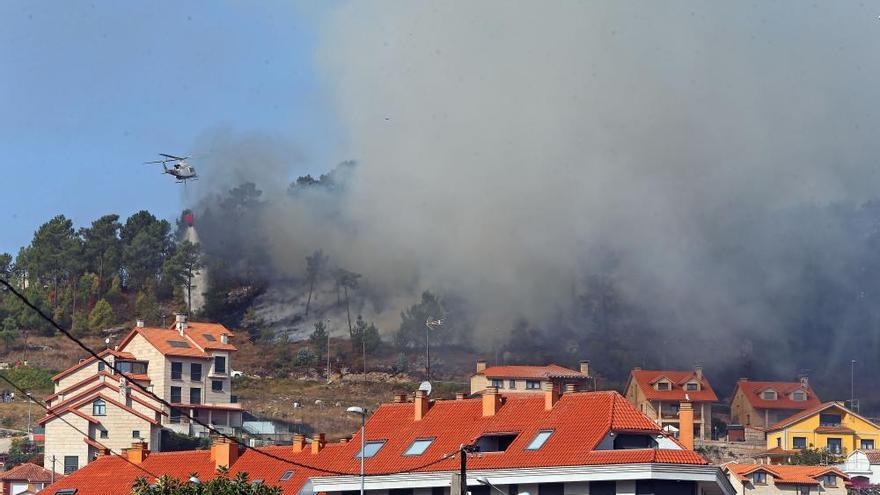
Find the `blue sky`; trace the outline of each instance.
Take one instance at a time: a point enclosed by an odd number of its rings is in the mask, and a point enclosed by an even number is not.
[[[87,1],[41,2],[9,0],[0,3],[0,137],[3,208],[0,212],[0,252],[15,252],[29,241],[35,228],[53,216],[64,213],[82,227],[102,214],[117,213],[123,217],[145,208],[164,218],[174,218],[182,207],[182,187],[141,162],[154,159],[157,152],[182,153],[203,151],[191,149],[199,136],[215,128],[238,133],[266,133],[296,143],[306,154],[305,163],[294,174],[320,171],[347,157],[340,150],[343,138],[329,98],[314,67],[313,55],[316,42],[315,12],[306,12],[289,2],[143,2]]]

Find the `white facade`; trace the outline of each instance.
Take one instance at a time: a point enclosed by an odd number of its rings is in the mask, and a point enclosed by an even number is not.
[[[859,450],[855,450],[848,455],[845,462],[838,467],[852,479],[857,478],[866,478],[869,484],[880,484],[880,463],[878,457],[873,455],[869,456],[866,452]],[[872,463],[871,456],[875,458],[873,465]]]

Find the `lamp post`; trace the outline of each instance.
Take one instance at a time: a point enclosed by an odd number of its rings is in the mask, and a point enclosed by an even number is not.
[[[502,490],[495,485],[490,482],[487,478],[483,477],[479,477],[475,479],[479,484],[490,487],[490,488],[495,490],[497,491],[502,495],[508,495],[508,493]]]
[[[430,330],[432,330],[436,327],[443,325],[443,319],[432,320],[430,316],[425,322],[426,328],[426,380],[430,381],[430,363],[429,342],[429,338]]]
[[[360,495],[364,495],[365,474],[364,470],[365,454],[364,450],[365,446],[365,421],[368,411],[366,408],[355,406],[347,408],[347,412],[360,415],[362,422],[360,435],[361,445],[359,457],[360,457]]]

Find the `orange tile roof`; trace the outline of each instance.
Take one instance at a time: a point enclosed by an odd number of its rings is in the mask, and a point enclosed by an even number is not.
[[[774,477],[774,483],[793,484],[807,484],[814,485],[820,482],[816,479],[825,474],[832,473],[841,477],[845,481],[849,480],[848,476],[836,468],[827,466],[785,465],[747,464],[743,464],[732,463],[724,466],[724,469],[732,473],[742,481],[746,481],[748,475],[756,471],[765,471]]]
[[[554,364],[544,366],[525,366],[517,365],[488,367],[483,371],[475,374],[487,376],[489,378],[520,378],[525,379],[532,378],[536,379],[563,378],[575,378],[584,379],[589,377],[577,371]]]
[[[134,480],[144,476],[150,483],[155,479],[144,471],[187,481],[193,472],[202,482],[213,479],[216,474],[209,450],[196,450],[164,453],[150,453],[140,465],[136,466],[115,455],[102,456],[70,475],[44,489],[47,494],[66,488],[77,488],[77,495],[114,495],[130,493]],[[248,473],[250,480],[263,480],[265,485],[281,487],[284,494],[296,494],[309,478],[321,474],[317,471],[274,460],[247,448],[229,470],[229,476],[233,477],[240,472]],[[314,455],[308,450],[295,454],[290,446],[261,448],[261,450],[284,459],[307,465],[314,465],[318,458],[326,458],[338,450],[339,444],[327,444],[319,455]],[[279,480],[288,469],[294,472],[291,478],[285,481]],[[113,477],[106,474],[113,473]]]
[[[696,375],[694,371],[643,370],[633,369],[630,375],[630,381],[635,381],[648,400],[657,400],[680,401],[685,400],[685,394],[692,402],[717,402],[718,398],[704,373],[701,383],[701,391],[685,391],[684,384]],[[664,377],[671,382],[670,390],[661,391],[654,389],[653,384]]]
[[[504,452],[489,453],[469,459],[468,464],[473,469],[514,468],[645,463],[708,465],[707,461],[694,451],[665,449],[593,450],[610,431],[638,431],[661,435],[659,427],[630,404],[617,392],[585,392],[564,394],[548,412],[542,394],[512,394],[503,398],[503,404],[494,416],[482,417],[482,398],[434,401],[422,421],[414,420],[414,403],[393,403],[380,406],[366,423],[367,440],[385,440],[385,444],[376,454],[365,461],[366,474],[379,474],[419,468],[420,472],[457,470],[459,462],[456,458],[442,459],[444,455],[458,450],[461,444],[473,442],[486,433],[516,433],[517,437]],[[79,488],[77,495],[103,495],[109,493],[127,493],[133,480],[144,473],[117,457],[101,457],[68,477],[63,483],[56,483],[50,489]],[[321,471],[295,467],[266,457],[249,448],[232,466],[229,473],[248,472],[251,480],[262,479],[268,485],[282,486],[284,493],[296,494],[308,478],[327,475]],[[359,474],[360,461],[355,457],[360,448],[359,433],[348,443],[327,444],[317,456],[307,451],[294,454],[290,446],[261,449],[289,460],[340,473]],[[213,477],[213,467],[207,450],[150,454],[141,466],[154,473],[185,479],[194,471],[203,480]],[[423,454],[416,456],[402,456],[404,452],[416,438],[436,438]],[[539,450],[531,451],[525,449],[537,432],[552,428],[553,433]],[[280,477],[288,470],[294,470],[294,476],[288,482],[280,482]]]
[[[140,334],[154,347],[164,355],[171,356],[202,358],[208,359],[212,355],[205,350],[221,350],[231,352],[238,351],[233,344],[223,344],[221,340],[221,334],[233,335],[233,333],[220,324],[189,322],[182,335],[173,327],[168,328],[148,327],[136,327],[120,342],[119,347],[123,350],[135,335]],[[170,342],[183,342],[186,346],[174,346]],[[215,339],[214,342],[204,336],[210,336]]]
[[[857,414],[835,401],[830,401],[818,405],[809,409],[803,410],[768,427],[765,431],[774,431],[784,428],[801,420],[819,413],[830,408],[835,407],[847,413],[857,417],[867,422],[880,430],[880,427],[866,418]],[[838,428],[832,431],[838,433],[845,433],[842,429]],[[834,427],[820,427],[818,428],[836,428]]]
[[[870,464],[880,464],[880,450],[861,450],[866,455],[868,459]]]
[[[742,391],[745,398],[753,407],[761,409],[777,409],[804,410],[820,404],[819,398],[812,388],[799,382],[781,382],[761,381],[739,380],[736,385],[733,396],[736,396],[737,389]],[[761,398],[761,392],[771,389],[777,392],[777,400],[769,400]],[[790,398],[791,393],[800,390],[806,393],[806,401],[796,401]]]
[[[74,372],[96,361],[95,356],[90,356],[90,357],[83,359],[75,365],[59,373],[52,377],[52,381],[57,381]],[[136,359],[131,353],[117,351],[112,349],[106,349],[97,353],[101,358],[111,355],[124,359]]]
[[[0,475],[0,480],[9,481],[45,482],[50,482],[52,479],[52,472],[42,467],[32,463],[23,463],[1,474]],[[56,478],[61,476],[56,474]]]

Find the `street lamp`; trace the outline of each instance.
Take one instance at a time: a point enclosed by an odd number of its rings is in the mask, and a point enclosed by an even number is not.
[[[364,466],[365,454],[364,450],[365,446],[365,421],[368,410],[365,408],[356,406],[347,407],[347,412],[360,415],[362,422],[360,436],[361,443],[360,456],[360,495],[364,495],[364,487],[365,479]]]
[[[443,325],[444,321],[441,319],[434,320],[429,316],[425,323],[426,327],[426,380],[430,381],[430,363],[429,340],[429,336],[430,330],[434,330],[435,328]]]
[[[489,482],[487,478],[483,477],[479,477],[475,479],[479,484],[490,487],[490,488],[495,490],[497,491],[502,495],[508,495],[508,493],[503,491],[499,488],[490,482]]]

